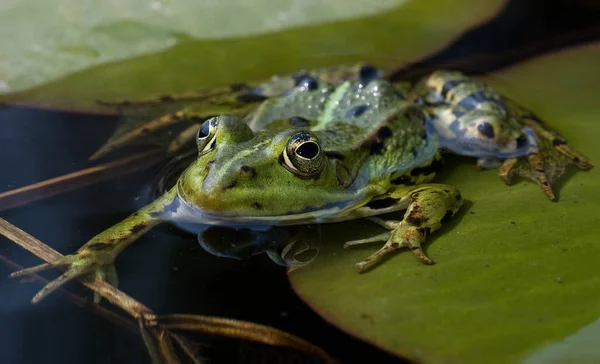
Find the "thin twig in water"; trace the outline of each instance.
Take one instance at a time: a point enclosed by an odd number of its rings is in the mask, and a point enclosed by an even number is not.
[[[79,280],[87,287],[96,292],[116,306],[122,309],[138,321],[140,331],[153,363],[179,363],[179,359],[174,351],[171,339],[177,343],[184,354],[196,363],[200,362],[187,340],[169,330],[184,330],[210,334],[291,349],[320,358],[326,363],[337,362],[321,349],[295,336],[267,326],[237,320],[196,315],[168,315],[160,316],[153,313],[150,309],[119,290],[98,278],[83,277]],[[43,260],[50,263],[62,257],[62,255],[35,238],[0,217],[0,234],[6,237]]]
[[[164,159],[164,152],[155,150],[152,150],[104,164],[88,168],[61,176],[9,191],[0,194],[0,211],[6,210],[12,208],[49,197],[97,183],[125,174],[147,168],[158,163]]]

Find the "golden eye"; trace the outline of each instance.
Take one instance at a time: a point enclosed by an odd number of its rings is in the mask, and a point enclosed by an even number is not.
[[[214,148],[216,144],[216,132],[218,124],[218,117],[212,117],[214,118],[207,119],[198,130],[196,140],[199,153],[203,153],[210,150]]]
[[[322,170],[324,165],[325,157],[322,151],[317,138],[311,134],[304,132],[300,132],[293,135],[288,141],[285,149],[282,153],[282,163],[288,170],[297,175],[305,177],[313,177],[318,175]]]

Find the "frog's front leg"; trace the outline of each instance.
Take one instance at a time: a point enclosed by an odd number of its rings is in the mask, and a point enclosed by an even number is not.
[[[116,285],[117,281],[116,271],[114,267],[114,260],[124,249],[138,239],[155,225],[163,221],[162,213],[175,204],[176,194],[176,189],[174,188],[155,201],[113,226],[95,236],[84,245],[74,254],[65,256],[51,263],[46,263],[12,273],[11,278],[32,274],[55,267],[67,269],[64,273],[41,289],[32,300],[33,304],[38,302],[64,284],[76,278],[90,274],[94,274],[98,277],[107,281],[111,284]]]
[[[365,239],[347,242],[345,248],[362,244],[385,240],[388,240],[381,249],[356,265],[358,272],[362,273],[381,261],[392,252],[405,248],[410,249],[418,260],[426,264],[433,264],[432,260],[422,251],[421,245],[430,233],[440,228],[443,222],[454,215],[461,205],[463,201],[458,189],[452,186],[439,184],[424,184],[408,190],[405,198],[399,199],[398,203],[408,203],[408,207],[402,221],[393,221],[376,218],[369,218],[373,221],[392,231],[390,232]]]
[[[202,122],[211,117],[223,114],[232,114],[241,118],[258,106],[259,103],[268,98],[258,94],[247,93],[216,94],[209,98],[187,106],[177,111],[159,117],[108,141],[95,152],[89,159],[93,161],[98,159],[117,149],[146,140],[150,134],[163,132],[175,126],[184,126],[185,130],[178,135],[169,146],[167,152],[173,155],[179,151],[189,142],[194,140],[195,133]]]

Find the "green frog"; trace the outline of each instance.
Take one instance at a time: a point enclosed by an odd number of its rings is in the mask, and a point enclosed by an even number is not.
[[[289,77],[277,78],[244,90],[246,100],[259,101],[256,108],[231,108],[244,111],[207,118],[194,129],[197,157],[180,175],[176,183],[150,204],[94,237],[76,252],[52,263],[26,269],[12,275],[18,276],[56,267],[67,268],[61,276],[44,287],[34,298],[35,303],[66,282],[82,275],[94,274],[116,285],[117,277],[113,262],[120,252],[160,222],[197,223],[214,226],[300,226],[317,223],[329,223],[366,218],[384,227],[384,232],[370,238],[346,242],[345,247],[382,241],[383,247],[356,265],[358,272],[364,272],[381,262],[384,257],[397,250],[410,250],[419,261],[425,264],[434,263],[420,248],[427,236],[437,230],[460,209],[464,199],[456,187],[432,182],[442,163],[442,153],[448,151],[477,158],[479,167],[488,168],[500,164],[500,176],[507,180],[513,169],[524,162],[546,195],[552,200],[551,180],[544,168],[549,160],[541,148],[547,146],[563,158],[583,169],[594,166],[585,156],[571,149],[563,138],[529,112],[496,92],[486,84],[457,72],[445,71],[434,72],[414,85],[405,83],[394,84],[382,79],[380,71],[369,64],[331,70],[297,73]],[[387,220],[376,216],[405,209],[402,220]]]

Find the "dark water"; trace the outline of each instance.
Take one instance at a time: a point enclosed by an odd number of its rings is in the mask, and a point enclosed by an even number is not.
[[[331,326],[313,312],[291,291],[283,268],[274,264],[264,255],[241,261],[217,258],[202,250],[194,237],[165,225],[157,227],[121,254],[117,262],[120,278],[120,288],[158,313],[192,313],[236,318],[274,326],[309,340],[344,362],[354,363],[371,362],[383,363],[399,361],[368,344],[356,340]],[[0,363],[147,363],[148,357],[139,336],[104,320],[88,310],[78,308],[54,294],[35,306],[28,303],[40,285],[4,279],[12,270],[0,263]],[[464,65],[470,70],[489,71],[519,60],[531,53],[597,39],[599,34],[600,7],[592,1],[511,1],[498,18],[468,33],[454,44],[419,65],[416,69],[443,63]],[[0,193],[9,190],[88,167],[87,158],[110,136],[117,122],[116,118],[5,107],[0,113]],[[125,217],[148,201],[154,168],[20,207],[0,212],[1,216],[63,253],[72,252],[94,235]],[[242,343],[204,338],[207,345],[200,351],[214,362],[312,362],[280,352],[270,354]],[[23,266],[39,264],[38,258],[0,237],[0,254]],[[469,65],[468,58],[474,54],[496,55]],[[67,288],[84,295],[90,294],[77,283],[72,283]]]

